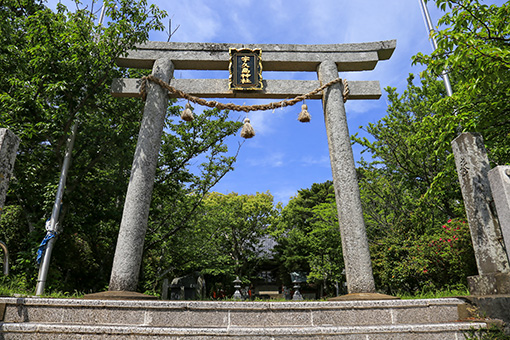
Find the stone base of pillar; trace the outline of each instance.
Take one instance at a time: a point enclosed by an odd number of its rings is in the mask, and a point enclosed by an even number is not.
[[[506,294],[510,294],[510,273],[498,273],[494,274],[486,274],[468,277],[467,279],[468,283],[468,287],[471,295],[475,296],[496,295]]]
[[[401,300],[399,299],[401,298],[388,295],[376,293],[354,293],[350,294],[329,298],[328,301],[366,301],[387,300]]]
[[[82,299],[103,300],[157,300],[157,297],[140,293],[129,291],[104,291],[106,292],[93,293],[84,295]]]
[[[480,315],[490,319],[491,323],[495,324],[504,328],[506,334],[510,335],[510,307],[510,295],[493,295],[489,296],[471,296],[461,297],[463,299],[470,303],[463,306],[459,305],[459,317],[462,321],[463,316],[474,318],[480,318]],[[470,305],[476,308],[469,307],[469,313],[462,314],[462,309]],[[500,320],[505,324],[501,325],[496,322]]]

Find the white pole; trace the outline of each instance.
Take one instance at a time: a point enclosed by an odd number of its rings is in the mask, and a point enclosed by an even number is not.
[[[100,29],[102,26],[105,14],[106,8],[107,7],[103,4],[99,20],[98,27],[98,31],[96,37],[95,36],[96,43],[99,42],[100,34]]]
[[[420,2],[422,9],[426,26],[428,30],[429,34],[429,38],[431,42],[434,51],[438,48],[437,43],[434,37],[433,36],[434,31],[431,19],[426,5],[424,0],[420,0]],[[444,71],[442,73],[442,77],[445,85],[446,91],[448,96],[451,97],[453,93],[452,90],[451,85],[448,74]]]
[[[56,224],[59,217],[68,171],[71,160],[72,152],[77,132],[78,124],[76,121],[72,127],[70,135],[67,142],[66,152],[63,164],[55,201],[54,204],[47,234],[57,232]],[[53,247],[57,237],[52,237],[47,243],[40,266],[36,289],[36,295],[39,296],[43,294],[47,277]],[[99,27],[101,27],[103,22],[106,8],[104,4],[103,4],[99,21]],[[96,42],[99,38],[99,34],[96,39]]]
[[[103,22],[106,8],[104,4],[103,3],[102,8],[99,21],[99,26],[101,27]]]
[[[76,135],[78,124],[76,121],[73,125],[70,136],[68,137],[66,151],[56,196],[53,208],[47,233],[54,233],[58,231],[56,225],[58,221],[61,206],[66,183],[67,176]],[[51,255],[54,243],[56,239],[53,237],[48,241],[40,266],[36,289],[36,295],[39,296],[43,294],[47,277]]]

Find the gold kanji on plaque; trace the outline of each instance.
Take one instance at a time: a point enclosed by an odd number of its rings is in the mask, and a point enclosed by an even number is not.
[[[229,50],[230,60],[229,70],[230,74],[229,79],[229,89],[234,90],[263,90],[262,75],[261,49],[236,49],[232,48]]]

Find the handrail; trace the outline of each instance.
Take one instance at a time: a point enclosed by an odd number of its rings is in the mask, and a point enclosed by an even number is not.
[[[4,242],[0,241],[0,246],[4,251],[4,265],[3,263],[4,268],[3,269],[4,275],[9,275],[9,253],[6,245]]]

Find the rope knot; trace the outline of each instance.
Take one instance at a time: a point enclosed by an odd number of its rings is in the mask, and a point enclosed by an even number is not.
[[[344,103],[346,102],[349,96],[350,92],[349,85],[346,79],[343,79],[343,84],[344,88],[343,93],[343,99]]]
[[[140,92],[142,100],[143,101],[145,102],[146,101],[147,93],[147,89],[146,91],[147,86],[147,82],[148,78],[149,77],[145,76],[141,78]]]
[[[181,114],[181,119],[183,119],[185,121],[193,121],[194,119],[194,118],[191,105],[188,102],[185,106],[185,108]]]

